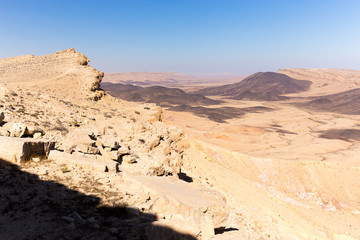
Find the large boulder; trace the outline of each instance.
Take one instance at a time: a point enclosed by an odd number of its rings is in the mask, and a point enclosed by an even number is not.
[[[29,138],[16,138],[10,137],[0,136],[0,159],[11,162],[16,163],[23,163],[34,158],[46,159],[48,156],[50,150],[54,148],[55,144],[54,142],[44,140],[40,140]]]
[[[155,229],[164,229],[159,227],[164,226],[175,230],[189,236],[195,236],[201,239],[209,239],[214,236],[214,229],[224,225],[228,217],[225,200],[219,193],[208,189],[204,189],[200,190],[193,185],[180,180],[174,177],[157,177],[134,175],[129,175],[124,173],[123,178],[133,185],[138,186],[137,190],[149,194],[149,196],[145,203],[141,204],[140,208],[145,208],[145,210],[162,217],[153,225],[148,227],[146,231],[151,237],[147,239],[157,239],[161,234]],[[158,228],[153,226],[159,226]]]
[[[62,147],[65,152],[70,153],[76,149],[78,146],[78,150],[81,149],[82,151],[86,151],[85,153],[89,153],[88,151],[92,152],[97,151],[92,148],[96,147],[95,142],[95,140],[90,137],[94,135],[94,133],[92,130],[88,129],[72,129],[67,135],[64,139],[62,143]]]

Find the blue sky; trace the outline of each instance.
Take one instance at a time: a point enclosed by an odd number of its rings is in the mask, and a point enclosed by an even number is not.
[[[275,71],[279,69],[296,67],[303,68],[320,67],[360,69],[360,0],[289,0],[285,1],[265,0],[157,0],[81,1],[21,0],[0,0],[0,58],[28,54],[42,55],[73,47],[90,58],[92,66],[105,72],[148,71],[164,71],[188,73],[221,73],[248,74],[259,71]]]

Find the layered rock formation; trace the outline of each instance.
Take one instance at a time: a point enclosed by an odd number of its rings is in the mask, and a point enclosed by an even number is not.
[[[77,52],[73,49],[67,49],[54,54],[36,57],[32,55],[0,59],[0,83],[6,84],[12,87],[19,87],[23,90],[27,89],[30,91],[34,91],[38,92],[45,91],[50,94],[58,94],[64,96],[69,96],[72,98],[90,98],[97,99],[102,95],[99,91],[100,83],[104,74],[90,67],[88,64],[90,60],[82,54]]]

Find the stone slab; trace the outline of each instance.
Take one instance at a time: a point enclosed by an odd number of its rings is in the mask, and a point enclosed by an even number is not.
[[[34,158],[46,159],[48,157],[49,151],[53,149],[56,143],[49,141],[40,139],[26,138],[16,138],[12,137],[0,136],[0,159],[10,162],[18,164],[23,163],[30,160]]]

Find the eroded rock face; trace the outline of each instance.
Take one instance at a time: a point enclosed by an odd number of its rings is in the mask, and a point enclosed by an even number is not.
[[[0,62],[0,68],[7,70],[0,73],[0,82],[8,84],[8,87],[17,86],[21,86],[22,89],[28,89],[33,92],[41,89],[45,89],[59,95],[86,98],[95,99],[97,100],[101,98],[100,82],[105,74],[92,68],[87,64],[91,61],[82,54],[77,52],[73,48],[54,53],[49,55],[35,57],[33,55],[1,59]]]

